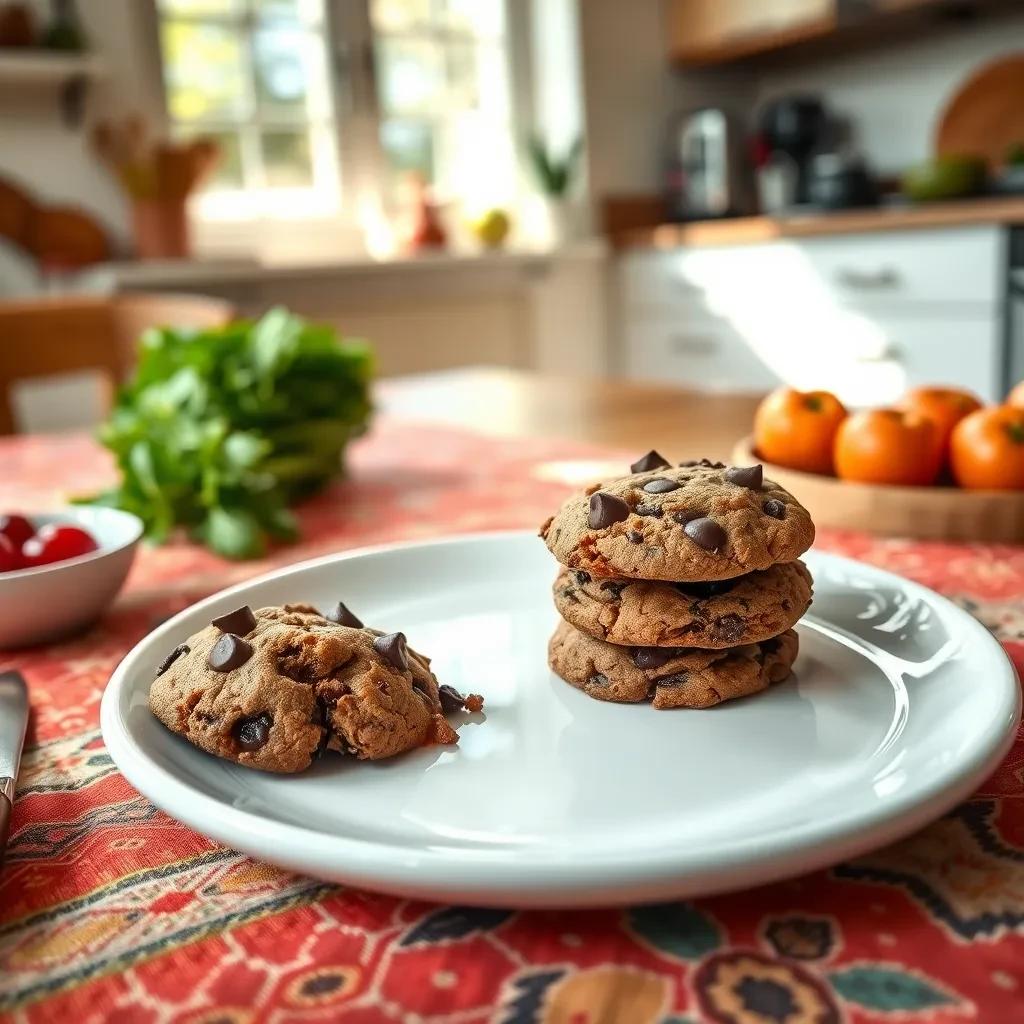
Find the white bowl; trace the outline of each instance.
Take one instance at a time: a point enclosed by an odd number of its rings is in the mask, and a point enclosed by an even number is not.
[[[139,518],[124,511],[100,507],[69,507],[50,513],[28,515],[37,529],[50,522],[79,526],[93,535],[99,549],[84,555],[38,567],[0,573],[0,649],[33,645],[57,639],[82,629],[97,619],[119,591],[130,569],[144,526]]]

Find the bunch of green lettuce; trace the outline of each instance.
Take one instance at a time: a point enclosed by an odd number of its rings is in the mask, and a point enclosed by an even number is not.
[[[363,343],[339,342],[332,328],[310,324],[282,309],[273,309],[256,322],[238,321],[224,327],[195,331],[152,329],[142,336],[136,375],[120,390],[112,414],[99,433],[102,443],[113,452],[122,475],[120,487],[89,500],[133,512],[145,522],[147,536],[160,542],[178,525],[219,553],[236,559],[260,555],[269,537],[293,538],[297,530],[288,506],[317,491],[342,472],[342,458],[346,442],[365,431],[370,413],[371,352]]]

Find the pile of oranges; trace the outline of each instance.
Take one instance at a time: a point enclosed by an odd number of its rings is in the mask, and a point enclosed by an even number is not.
[[[985,407],[972,393],[954,388],[930,387],[910,390],[894,407],[848,412],[835,395],[826,391],[803,392],[781,387],[763,400],[755,414],[754,435],[757,454],[767,462],[813,473],[835,475],[844,480],[878,484],[925,486],[950,483],[973,490],[1024,490],[1024,381],[1012,390],[1002,405]]]

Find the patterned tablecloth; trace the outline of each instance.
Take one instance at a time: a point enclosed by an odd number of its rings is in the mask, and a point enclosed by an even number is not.
[[[30,683],[34,715],[20,781],[8,862],[0,877],[0,1019],[38,1022],[207,1022],[290,1021],[610,1024],[910,1022],[1024,1022],[1024,743],[1020,742],[972,800],[906,841],[837,867],[780,884],[722,897],[621,910],[545,913],[434,906],[324,884],[239,856],[166,817],[129,786],[106,754],[97,722],[101,692],[113,668],[131,646],[167,616],[228,583],[316,554],[382,541],[539,524],[567,489],[566,475],[588,469],[572,461],[608,457],[608,453],[550,441],[498,441],[464,433],[383,422],[353,452],[351,479],[303,509],[304,541],[259,563],[229,564],[186,542],[141,551],[126,590],[103,621],[83,637],[45,650],[0,653],[0,668],[20,668]],[[1024,664],[1024,548],[908,543],[828,532],[818,544],[918,579],[952,597],[992,628],[1020,667]],[[6,440],[0,446],[0,508],[43,508],[101,484],[111,471],[105,457],[87,438]]]

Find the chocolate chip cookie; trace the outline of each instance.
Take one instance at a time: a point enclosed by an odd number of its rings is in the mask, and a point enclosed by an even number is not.
[[[707,650],[684,648],[618,646],[587,636],[565,622],[560,622],[549,644],[549,665],[562,679],[596,699],[624,703],[634,703],[651,700],[656,709],[681,708],[701,709],[758,692],[788,677],[798,651],[798,635],[790,630],[768,640],[727,650]]]
[[[166,727],[202,749],[245,766],[286,774],[303,770],[326,748],[366,759],[382,759],[428,743],[454,743],[458,737],[442,715],[442,697],[428,659],[409,648],[402,633],[384,634],[366,627],[342,604],[323,614],[308,604],[250,610],[247,606],[219,618],[168,654],[150,691],[150,708]],[[455,706],[449,694],[445,707]]]
[[[722,580],[797,559],[814,541],[814,527],[806,510],[783,488],[762,476],[762,466],[730,467],[708,462],[671,466],[653,451],[633,465],[631,475],[601,481],[569,499],[540,531],[551,552],[564,565],[598,577],[622,577],[679,582]]]
[[[593,577],[584,571],[562,568],[553,587],[554,601],[561,617],[586,634],[613,644],[721,649],[765,640],[791,628],[805,612],[811,601],[812,579],[805,565],[799,560],[722,581],[680,583]]]

